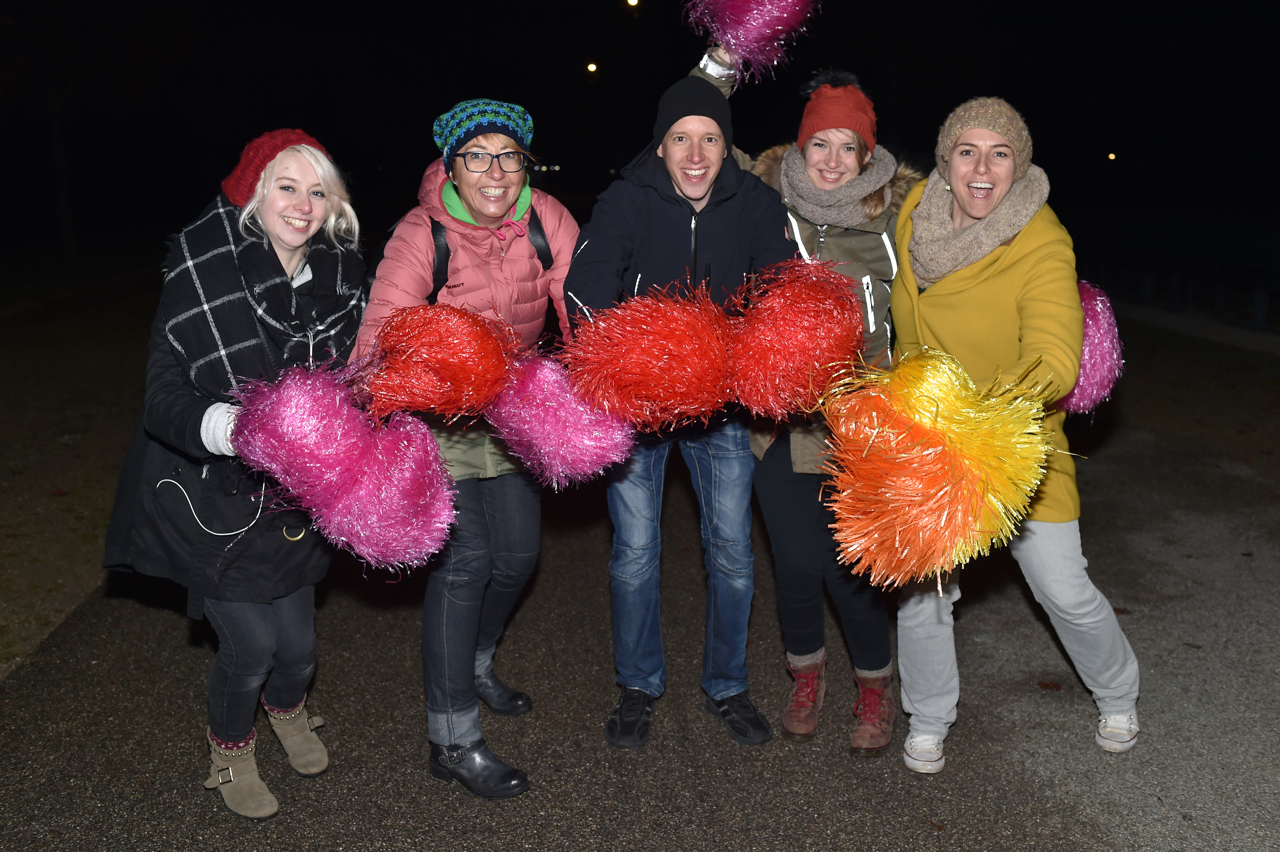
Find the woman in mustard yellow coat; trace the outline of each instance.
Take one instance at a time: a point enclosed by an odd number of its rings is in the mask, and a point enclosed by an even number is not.
[[[957,107],[942,127],[936,149],[937,169],[908,195],[901,210],[896,233],[900,269],[892,287],[891,313],[898,336],[896,352],[899,358],[926,346],[955,356],[980,388],[1011,382],[1034,364],[1033,377],[1060,399],[1076,382],[1082,346],[1082,318],[1071,238],[1047,204],[1049,185],[1045,172],[1031,163],[1032,143],[1024,120],[1009,104],[998,98],[977,98]],[[1137,741],[1138,662],[1107,600],[1089,580],[1080,541],[1075,471],[1063,430],[1064,413],[1050,407],[1046,422],[1058,451],[1050,454],[1046,475],[1010,548],[1100,711],[1094,740],[1110,752],[1127,752]],[[903,709],[911,716],[904,756],[908,768],[925,773],[942,771],[944,738],[955,719],[960,686],[953,635],[952,607],[961,594],[954,576],[939,595],[935,584],[905,586],[898,611],[898,649]]]

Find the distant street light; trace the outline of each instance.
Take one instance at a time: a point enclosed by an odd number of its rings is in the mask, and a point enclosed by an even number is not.
[[[1113,153],[1109,153],[1111,154],[1108,154],[1108,159],[1111,160],[1115,160],[1117,156]]]
[[[636,7],[638,4],[638,0],[627,0],[628,5],[632,7]]]
[[[589,63],[587,66],[587,70],[593,73],[597,71],[597,65],[594,63]]]

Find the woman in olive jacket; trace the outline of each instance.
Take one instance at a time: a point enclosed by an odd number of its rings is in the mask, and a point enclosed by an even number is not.
[[[1032,141],[1022,117],[1001,98],[977,98],[957,107],[943,126],[936,147],[937,169],[907,196],[896,230],[901,265],[891,298],[900,358],[926,346],[955,356],[979,388],[1006,386],[1026,372],[1056,400],[1069,393],[1076,381],[1082,347],[1082,314],[1071,238],[1047,204],[1049,185],[1045,173],[1031,163]],[[1053,445],[1046,474],[1009,549],[1100,710],[1094,740],[1108,752],[1126,752],[1137,742],[1138,663],[1109,603],[1089,579],[1081,546],[1075,471],[1063,429],[1064,412],[1050,405],[1045,420]],[[934,583],[912,584],[903,589],[898,612],[899,665],[904,709],[911,717],[904,760],[911,769],[931,774],[944,768],[943,741],[956,717],[959,683],[951,610],[960,593],[954,573],[940,596]]]
[[[782,423],[758,419],[751,430],[752,448],[758,460],[753,479],[773,549],[780,619],[793,689],[782,717],[783,737],[805,741],[814,735],[825,694],[824,583],[833,598],[853,660],[858,688],[850,746],[853,755],[875,755],[891,743],[896,711],[891,685],[892,664],[888,619],[881,593],[837,560],[837,547],[830,528],[835,519],[823,498],[830,479],[821,472],[829,430],[819,417]],[[766,150],[750,168],[781,195],[788,212],[788,234],[805,260],[836,262],[864,307],[864,345],[859,357],[869,365],[887,368],[891,362],[890,285],[899,267],[892,238],[902,200],[921,175],[877,145],[874,107],[850,73],[831,71],[817,75],[804,91],[808,98],[796,141]],[[733,85],[732,57],[721,48],[713,48],[693,74],[713,81],[727,97]]]

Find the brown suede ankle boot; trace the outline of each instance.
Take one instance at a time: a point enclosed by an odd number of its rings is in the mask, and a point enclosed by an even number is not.
[[[327,750],[313,730],[326,724],[322,716],[308,716],[304,701],[291,710],[282,711],[263,703],[273,730],[282,744],[292,768],[300,775],[308,777],[322,774],[330,766]]]
[[[214,737],[211,731],[207,730],[212,765],[209,778],[202,783],[205,788],[219,790],[227,807],[234,813],[255,820],[269,819],[278,812],[279,807],[276,799],[258,775],[255,755],[256,741],[256,731],[251,732],[250,737],[239,747],[231,748]]]
[[[805,741],[814,736],[825,694],[825,655],[817,662],[797,667],[788,662],[787,667],[794,680],[793,688],[782,717],[783,737],[790,740]]]
[[[856,725],[850,741],[852,754],[864,756],[874,755],[886,749],[892,740],[896,709],[892,688],[892,676],[867,677],[855,670],[855,676],[859,689],[859,699],[853,709]]]

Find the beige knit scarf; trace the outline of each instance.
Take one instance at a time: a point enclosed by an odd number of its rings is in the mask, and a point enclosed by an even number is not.
[[[929,177],[920,202],[912,213],[913,232],[909,246],[912,268],[921,291],[948,275],[980,260],[1020,232],[1047,201],[1049,190],[1047,175],[1039,166],[1032,165],[1025,176],[1013,184],[1008,193],[992,213],[985,218],[960,230],[955,230],[952,218],[953,194],[946,189],[946,180],[936,168]]]
[[[850,228],[868,221],[861,200],[882,189],[886,207],[890,204],[891,191],[888,186],[897,169],[895,157],[882,147],[878,147],[864,170],[841,186],[833,189],[821,189],[815,186],[806,172],[803,155],[793,144],[786,151],[783,157],[780,181],[784,199],[790,203],[803,218],[818,226],[832,225],[843,228]]]

